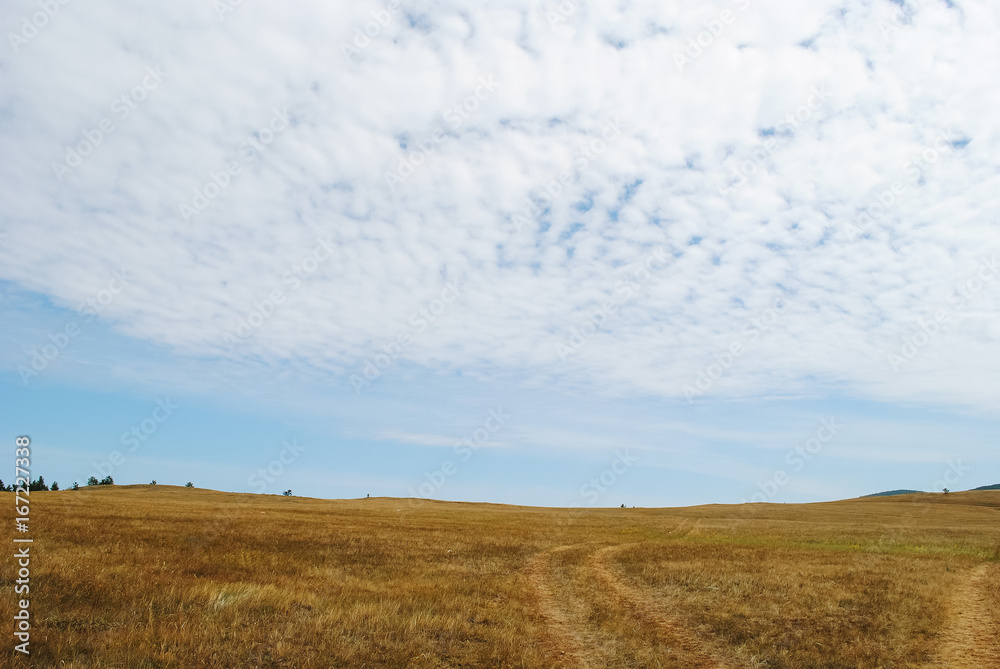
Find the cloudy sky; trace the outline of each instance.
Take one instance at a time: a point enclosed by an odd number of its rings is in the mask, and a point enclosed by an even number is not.
[[[1000,6],[987,0],[618,2],[310,2],[276,5],[234,0],[186,0],[150,6],[116,0],[14,1],[0,7],[0,156],[0,395],[4,438],[32,435],[36,471],[64,485],[108,472],[120,483],[184,483],[220,489],[335,497],[390,495],[570,506],[835,499],[891,488],[965,488],[1000,482],[1000,265],[1000,51]]]

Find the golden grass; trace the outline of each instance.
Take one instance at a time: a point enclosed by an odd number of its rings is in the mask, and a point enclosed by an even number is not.
[[[102,487],[32,494],[33,557],[32,562],[32,665],[36,667],[392,667],[443,668],[588,666],[601,667],[693,667],[711,652],[729,667],[838,668],[939,667],[938,643],[949,624],[949,602],[973,568],[998,559],[1000,544],[1000,491],[867,499],[825,504],[712,506],[677,509],[610,509],[581,511],[388,499],[333,501],[218,493],[165,486]],[[10,622],[14,613],[13,558],[4,561],[0,616]],[[533,558],[561,546],[569,547],[549,554],[546,570],[527,569]],[[547,609],[539,601],[539,578],[552,598]],[[4,523],[13,524],[12,503],[4,503]],[[12,653],[9,666],[30,666]],[[990,581],[991,595],[1000,597],[1000,585]],[[566,625],[558,629],[551,612],[556,611]]]

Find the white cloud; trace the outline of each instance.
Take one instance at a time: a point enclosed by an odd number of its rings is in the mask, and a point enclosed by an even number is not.
[[[114,268],[128,267],[138,278],[105,314],[118,331],[194,359],[219,356],[250,366],[296,360],[343,380],[402,330],[415,335],[406,363],[485,376],[518,370],[544,383],[583,383],[607,392],[676,396],[779,294],[796,302],[713,387],[712,394],[749,395],[834,388],[877,400],[965,403],[994,411],[1000,408],[997,345],[1000,281],[988,284],[964,310],[955,310],[952,325],[897,373],[886,358],[950,297],[955,284],[1000,248],[997,128],[1000,8],[989,2],[924,3],[884,37],[880,26],[898,6],[891,2],[748,3],[584,5],[553,31],[540,6],[527,3],[410,2],[350,64],[340,51],[381,3],[299,7],[241,5],[221,22],[208,3],[187,1],[137,11],[125,2],[70,3],[23,48],[0,57],[3,226],[0,276],[72,308],[103,286]],[[576,355],[563,362],[554,346],[614,292],[623,268],[660,245],[673,257]],[[185,222],[177,208],[229,161],[241,160],[240,145],[285,105],[292,121],[199,215]],[[51,167],[157,65],[169,74],[71,175],[58,182]],[[743,186],[724,196],[718,190],[817,85],[831,93],[794,131],[776,129],[775,144]],[[683,73],[672,58],[724,8],[738,17]],[[537,222],[518,231],[508,219],[564,170],[573,176]],[[275,289],[288,297],[243,345],[230,352],[223,339]],[[447,133],[413,175],[391,192],[384,176],[439,127]],[[897,179],[907,190],[858,240],[849,239],[847,227]],[[453,280],[463,283],[462,297],[422,333],[410,318]],[[283,277],[313,249],[319,236],[332,238],[336,251],[294,291]],[[945,130],[969,141],[922,166],[919,184],[905,168]],[[455,128],[441,114],[473,95],[482,75],[501,84]],[[623,134],[579,169],[574,157],[617,117]],[[22,11],[9,4],[0,11],[0,25],[16,31]]]
[[[374,437],[379,440],[386,440],[404,443],[424,446],[443,447],[453,447],[459,440],[454,437],[440,435],[418,434],[407,433],[395,430],[383,430]]]

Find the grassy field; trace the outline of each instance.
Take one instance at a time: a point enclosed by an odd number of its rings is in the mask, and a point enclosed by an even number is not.
[[[381,668],[592,667],[852,669],[927,668],[1000,668],[1000,491],[910,495],[808,505],[719,505],[674,509],[564,510],[390,499],[333,501],[221,493],[164,486],[101,486],[82,490],[32,493],[32,667],[320,667]],[[2,618],[13,620],[15,559],[3,560]],[[4,666],[30,666],[21,655],[5,651]],[[12,498],[2,505],[6,526],[13,526]]]

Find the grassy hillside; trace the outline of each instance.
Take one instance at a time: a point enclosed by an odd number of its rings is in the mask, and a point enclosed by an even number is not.
[[[959,609],[966,592],[1000,599],[996,566],[1000,544],[1000,491],[882,497],[811,505],[765,504],[659,509],[569,510],[387,499],[333,501],[233,494],[162,486],[113,486],[31,494],[36,558],[32,563],[33,667],[458,667],[758,667],[793,669],[957,666]],[[13,619],[12,560],[4,561],[0,617]],[[12,501],[2,495],[5,522],[12,525]],[[987,630],[1000,629],[1000,619],[987,618]],[[17,657],[10,666],[29,666]]]
[[[910,494],[918,493],[922,493],[922,491],[907,489],[899,489],[895,490],[887,491],[866,495],[863,497],[873,497],[890,496]],[[1000,484],[996,484],[994,485],[984,486],[972,489],[972,491],[979,491],[1000,490]]]
[[[899,489],[895,490],[887,491],[866,495],[863,497],[880,497],[901,495],[908,494],[920,493],[924,491],[922,491],[907,489]]]

